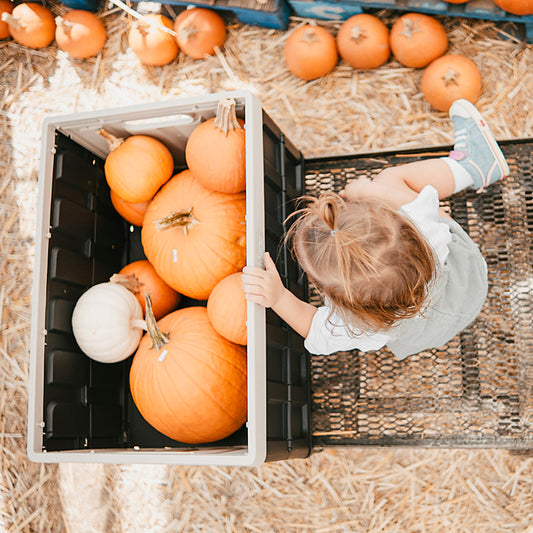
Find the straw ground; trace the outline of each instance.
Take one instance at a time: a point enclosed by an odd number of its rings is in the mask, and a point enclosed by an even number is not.
[[[41,120],[48,114],[88,110],[237,88],[248,88],[260,97],[264,108],[306,156],[330,155],[377,150],[451,143],[449,117],[430,109],[418,89],[421,71],[405,68],[393,60],[375,71],[359,72],[340,62],[332,74],[307,84],[291,76],[281,58],[287,32],[232,24],[223,50],[207,60],[194,61],[182,56],[164,68],[144,68],[127,46],[128,15],[116,9],[101,13],[110,37],[102,55],[86,61],[71,60],[54,46],[32,51],[9,41],[0,42],[0,311],[0,530],[11,532],[162,532],[193,531],[220,532],[449,532],[533,532],[533,459],[502,450],[376,449],[329,448],[315,453],[308,459],[274,463],[255,468],[88,465],[39,465],[28,462],[25,452],[28,363],[37,179]],[[478,64],[484,79],[483,94],[478,103],[499,139],[533,137],[533,49],[515,37],[515,27],[482,21],[443,19],[450,38],[450,51],[464,53]],[[397,15],[385,12],[380,15],[392,21]],[[291,29],[305,21],[292,19]],[[56,14],[65,8],[53,5]],[[334,32],[335,23],[326,24]]]

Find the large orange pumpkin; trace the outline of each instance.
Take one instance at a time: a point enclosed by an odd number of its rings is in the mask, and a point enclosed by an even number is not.
[[[385,24],[378,17],[364,13],[355,15],[346,20],[341,26],[337,34],[336,40],[339,53],[343,60],[354,68],[363,69],[372,69],[384,64],[388,59],[390,55],[389,38],[389,30]]]
[[[165,145],[155,138],[144,135],[134,135],[125,139],[119,138],[102,129],[99,133],[108,141],[110,152],[105,160],[104,169],[106,179],[111,190],[123,199],[129,202],[138,203],[150,200],[161,186],[171,177],[174,169],[174,162],[171,152]]]
[[[187,165],[195,177],[205,187],[219,192],[234,193],[243,191],[246,187],[246,154],[244,121],[236,117],[235,103],[233,99],[224,98],[219,101],[216,116],[198,125],[191,134],[186,145],[185,154]]]
[[[520,15],[529,15],[533,14],[533,0],[494,0],[494,3],[503,10],[513,14]]]
[[[291,73],[304,80],[312,80],[325,75],[333,70],[337,63],[338,59],[338,53],[335,39],[329,31],[322,27],[308,24],[295,29],[289,36],[286,41],[284,49],[284,55],[287,66]]]
[[[180,294],[176,292],[161,279],[151,264],[146,260],[139,260],[130,263],[125,266],[116,274],[111,277],[110,281],[122,285],[132,292],[139,302],[145,315],[145,292],[149,293],[152,303],[152,309],[156,320],[161,318],[170,312],[176,309],[180,301]]]
[[[244,193],[228,194],[209,190],[202,186],[194,177],[190,170],[185,170],[169,180],[155,196],[148,207],[144,218],[141,236],[142,243],[145,254],[163,280],[178,292],[195,299],[206,300],[212,290],[219,281],[228,275],[241,270],[246,263],[246,229],[245,220],[246,202]]]
[[[466,99],[475,104],[482,91],[482,77],[477,65],[470,59],[459,54],[448,54],[434,60],[424,71],[421,78],[421,89],[424,97],[434,108],[440,111],[447,112],[454,101],[458,99]]]
[[[209,297],[207,304],[207,308],[208,316],[213,326],[218,333],[236,344],[246,345],[247,341],[247,302],[242,286],[242,277],[241,273],[234,273],[221,280],[214,288]]]
[[[190,307],[170,313],[158,322],[156,331],[150,324],[147,329],[153,334],[145,334],[133,359],[130,374],[130,388],[133,399],[142,416],[156,429],[172,439],[191,444],[213,442],[229,436],[243,425],[247,416],[247,385],[246,352],[244,347],[232,343],[217,333],[210,324],[205,307]]]
[[[400,17],[393,25],[390,32],[390,47],[395,58],[404,66],[415,68],[422,68],[438,57],[444,54],[448,46],[448,36],[442,24],[437,20],[431,16],[419,13],[409,13]]]

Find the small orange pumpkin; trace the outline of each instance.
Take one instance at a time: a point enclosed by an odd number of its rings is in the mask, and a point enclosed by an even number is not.
[[[494,3],[503,10],[513,14],[520,15],[529,15],[533,14],[533,0],[494,0]]]
[[[105,160],[104,169],[106,179],[110,188],[124,200],[134,203],[144,202],[150,200],[158,190],[172,175],[174,167],[173,156],[166,146],[158,140],[152,137],[144,135],[134,135],[125,139],[119,138],[103,129],[99,133],[105,138],[109,145],[110,152]]]
[[[85,10],[75,10],[69,11],[62,16],[56,18],[56,29],[55,36],[58,47],[72,57],[78,59],[84,59],[98,55],[104,47],[107,37],[106,29],[100,18],[93,13]]]
[[[176,39],[179,47],[186,55],[194,59],[203,59],[207,55],[213,55],[215,52],[215,47],[221,47],[226,39],[226,28],[224,20],[214,10],[199,7],[183,10],[174,21],[174,30],[177,35]]]
[[[4,20],[3,14],[6,13],[6,19],[8,15],[12,13],[14,6],[13,2],[10,0],[0,0],[0,39],[5,39],[10,37],[9,26]]]
[[[176,311],[167,315],[157,323],[147,316],[148,333],[142,338],[132,363],[129,380],[131,393],[135,404],[146,421],[163,434],[178,441],[192,444],[213,442],[231,435],[245,423],[247,416],[247,374],[246,351],[244,347],[232,343],[217,333],[210,324],[205,307],[191,307]]]
[[[242,269],[246,261],[246,227],[245,222],[246,200],[244,193],[229,194],[212,191],[204,187],[193,175],[190,170],[185,170],[169,180],[153,198],[146,212],[141,233],[141,240],[146,257],[152,264],[161,278],[177,292],[199,300],[206,300],[214,287],[223,278]]]
[[[220,335],[237,344],[246,345],[247,341],[247,302],[242,286],[242,280],[241,273],[238,272],[230,275],[223,279],[215,286],[210,295],[207,304],[207,310],[208,316],[214,328]]]
[[[144,216],[150,200],[143,202],[136,203],[128,202],[121,197],[111,189],[110,194],[111,202],[118,213],[127,221],[136,226],[142,226]]]
[[[431,16],[419,13],[408,13],[397,19],[390,30],[390,45],[393,55],[402,65],[413,68],[421,68],[426,66],[432,61],[446,52],[448,45],[448,37],[446,31],[441,23]]]
[[[373,15],[362,13],[349,18],[349,19],[343,22],[337,33],[337,46],[340,55],[351,67],[363,69],[375,68],[386,63],[390,56],[389,37],[389,30],[383,21]]]
[[[128,44],[142,64],[149,66],[160,66],[167,65],[175,59],[179,50],[175,37],[161,28],[167,28],[172,30],[173,24],[172,20],[164,15],[156,14],[148,14],[143,16],[143,20],[136,20],[132,22],[128,36]]]
[[[434,60],[424,71],[421,78],[421,90],[426,100],[437,110],[447,112],[454,100],[464,98],[475,104],[482,91],[482,76],[477,66],[471,59],[459,54],[448,54]]]
[[[295,29],[289,36],[286,41],[284,49],[284,55],[286,64],[291,73],[300,78],[307,81],[315,79],[325,75],[332,71],[336,65],[338,60],[338,53],[335,39],[329,31],[322,27],[308,24]]]
[[[236,118],[235,103],[233,99],[224,98],[219,101],[216,116],[200,124],[194,129],[187,142],[185,152],[186,163],[195,177],[204,187],[220,192],[231,193],[242,192],[246,187],[246,155],[244,121]]]
[[[371,69],[382,65],[387,62],[390,56],[389,35],[389,30],[385,24],[378,17],[364,13],[355,15],[346,20],[340,27],[336,38],[337,46],[340,55],[344,61],[354,68],[361,69]]]
[[[52,43],[55,37],[55,29],[56,27],[54,17],[49,9],[40,4],[34,3],[21,3],[14,7],[11,14],[7,12],[2,13],[2,20],[8,24],[9,32],[15,41],[24,46],[35,49],[45,47]]]
[[[151,298],[153,311],[156,321],[170,312],[176,309],[180,301],[180,294],[175,291],[170,287],[160,278],[151,264],[146,260],[139,260],[128,264],[110,278],[110,281],[124,286],[133,293],[141,305],[144,315],[145,313],[145,292],[148,292]]]

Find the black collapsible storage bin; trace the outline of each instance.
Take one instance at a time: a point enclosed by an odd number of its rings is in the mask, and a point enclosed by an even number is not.
[[[248,306],[248,421],[240,430],[220,442],[193,446],[173,441],[152,428],[141,416],[132,400],[128,384],[130,358],[120,363],[106,364],[91,360],[78,349],[72,333],[71,318],[76,299],[90,286],[105,281],[127,263],[144,258],[140,240],[140,228],[128,225],[113,209],[104,173],[104,163],[107,149],[97,133],[102,127],[119,136],[141,133],[160,138],[173,152],[177,172],[185,167],[184,147],[189,134],[202,121],[213,117],[220,97],[235,98],[238,115],[246,122],[247,173],[247,263],[259,265],[265,248],[275,259],[285,284],[304,299],[307,288],[298,268],[280,242],[285,231],[284,220],[303,189],[302,158],[262,109],[258,100],[245,90],[172,101],[47,118],[44,124],[40,180],[40,202],[33,301],[28,444],[28,457],[37,462],[83,462],[251,465],[273,460],[307,456],[311,450],[309,369],[302,340],[273,313],[256,306]],[[181,306],[206,304],[185,299]]]

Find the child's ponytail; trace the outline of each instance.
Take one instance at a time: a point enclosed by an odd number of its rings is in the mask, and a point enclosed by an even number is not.
[[[435,273],[435,263],[431,249],[414,224],[408,219],[383,203],[368,199],[347,203],[335,192],[325,192],[317,198],[303,197],[308,206],[293,213],[295,219],[286,236],[294,254],[311,281],[330,300],[332,307],[349,321],[349,316],[355,317],[360,325],[372,330],[387,329],[399,319],[412,317],[419,312],[426,299],[428,287]]]

